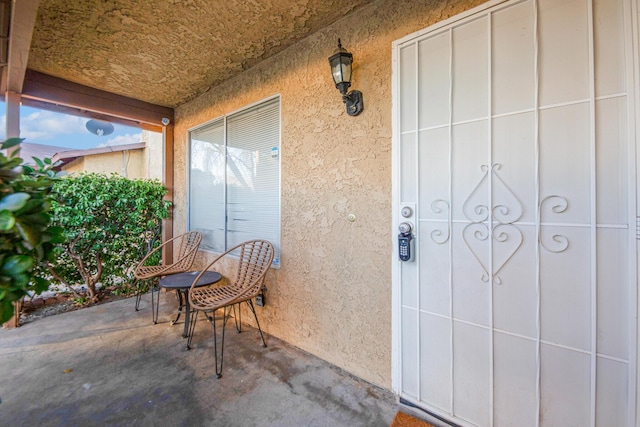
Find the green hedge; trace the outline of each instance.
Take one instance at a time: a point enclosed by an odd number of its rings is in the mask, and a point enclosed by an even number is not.
[[[99,282],[104,286],[128,287],[132,279],[132,267],[159,241],[162,219],[169,217],[170,202],[163,200],[166,190],[157,180],[132,180],[113,174],[109,176],[103,174],[83,173],[62,178],[55,182],[52,193],[53,223],[64,230],[64,243],[57,246],[55,261],[50,263],[48,270],[54,281],[65,285],[86,284],[88,300],[94,301],[101,295],[95,285]]]

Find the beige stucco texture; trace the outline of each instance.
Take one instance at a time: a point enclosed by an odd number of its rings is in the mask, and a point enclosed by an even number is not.
[[[107,174],[115,173],[131,179],[151,179],[162,180],[163,162],[162,134],[148,131],[142,131],[142,137],[141,141],[146,144],[146,148],[121,151],[117,150],[111,152],[92,154],[88,154],[81,156],[64,166],[63,170],[68,173],[72,173],[89,172]]]
[[[368,0],[263,0],[257,1],[235,0],[216,1],[208,0],[124,0],[96,1],[41,0],[29,58],[29,68],[85,85],[94,86],[97,82],[103,90],[160,105],[174,107],[204,92],[333,22]]]
[[[475,6],[483,1],[407,1],[375,1],[334,24],[315,33],[275,56],[177,109],[175,133],[175,234],[185,230],[187,219],[187,129],[273,95],[280,94],[282,120],[281,135],[281,268],[270,272],[267,278],[266,306],[257,310],[265,330],[362,378],[385,387],[391,387],[392,324],[391,318],[393,243],[392,205],[392,42],[409,34]],[[327,58],[335,51],[338,37],[354,57],[354,75],[352,88],[364,92],[364,112],[355,118],[347,115],[339,93],[333,85]],[[212,254],[202,254],[201,263]],[[349,221],[349,214],[355,215],[355,221]]]
[[[63,169],[68,173],[91,172],[105,174],[115,173],[133,179],[142,179],[147,178],[147,168],[145,151],[141,149],[137,150],[121,151],[98,154],[80,157],[67,165]]]

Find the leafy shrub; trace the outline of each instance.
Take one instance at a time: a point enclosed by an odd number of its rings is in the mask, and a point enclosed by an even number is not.
[[[24,165],[16,150],[8,156],[0,151],[0,323],[4,323],[12,317],[14,309],[13,303],[19,300],[30,291],[41,292],[48,288],[49,282],[37,274],[38,267],[54,257],[54,244],[61,242],[61,229],[50,224],[51,193],[55,178],[50,158],[44,161],[36,160],[37,168]],[[16,146],[23,140],[16,138],[12,138],[0,143],[0,150],[5,150]]]
[[[114,174],[110,176],[92,173],[82,173],[57,180],[53,189],[53,222],[64,230],[65,242],[57,247],[57,259],[50,264],[48,269],[54,280],[67,286],[80,283],[86,284],[88,301],[95,301],[101,295],[95,284],[99,282],[104,286],[127,287],[131,279],[131,269],[148,251],[158,239],[161,229],[161,221],[169,216],[169,202],[162,199],[167,190],[156,180],[131,180]]]

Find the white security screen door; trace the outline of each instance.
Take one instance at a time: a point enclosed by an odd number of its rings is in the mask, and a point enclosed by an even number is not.
[[[394,226],[404,221],[413,223],[413,259],[402,263],[394,253],[395,366],[394,387],[404,400],[462,426],[636,426],[636,207],[632,13],[636,8],[625,0],[526,0],[498,2],[394,43]]]

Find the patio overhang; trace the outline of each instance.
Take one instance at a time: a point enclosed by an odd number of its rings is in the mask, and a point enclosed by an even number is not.
[[[77,3],[64,0],[0,0],[0,44],[1,90],[5,95],[7,116],[6,137],[20,137],[20,104],[133,126],[164,133],[164,184],[168,189],[167,199],[173,199],[173,109],[219,85],[368,3],[368,0],[270,0],[249,6],[242,0],[232,0],[222,3],[210,0],[188,4],[151,0],[112,2],[89,0]],[[172,225],[168,219],[163,228],[168,231],[162,238],[172,238]],[[169,119],[169,126],[162,126],[163,119]]]
[[[4,93],[7,104],[7,137],[16,137],[20,136],[19,125],[19,104],[86,117],[101,119],[162,133],[163,119],[167,119],[173,124],[173,109],[165,106],[160,106],[129,97],[118,95],[90,86],[75,83],[56,77],[27,69],[40,0],[26,0],[18,2],[7,0],[0,0],[0,65],[2,69],[2,76],[0,80],[0,90]]]
[[[63,0],[0,0],[0,36],[5,36],[6,44],[0,43],[0,62],[3,72],[0,91],[27,94],[22,90],[29,87],[28,69],[57,79],[56,87],[63,81],[144,102],[150,105],[174,108],[219,85],[367,4],[369,0],[268,0],[249,6],[243,0],[232,0],[222,3],[210,0],[187,4],[153,0],[110,2],[91,0],[76,3]],[[69,106],[54,92],[48,92],[46,101],[65,109]],[[7,61],[2,61],[3,45],[7,47]]]
[[[53,110],[69,114],[85,117],[105,120],[156,132],[162,132],[163,124],[163,119],[168,119],[171,124],[174,120],[174,113],[172,108],[152,104],[132,98],[119,95],[75,83],[28,69],[25,74],[24,83],[21,95],[22,104],[36,108]]]

